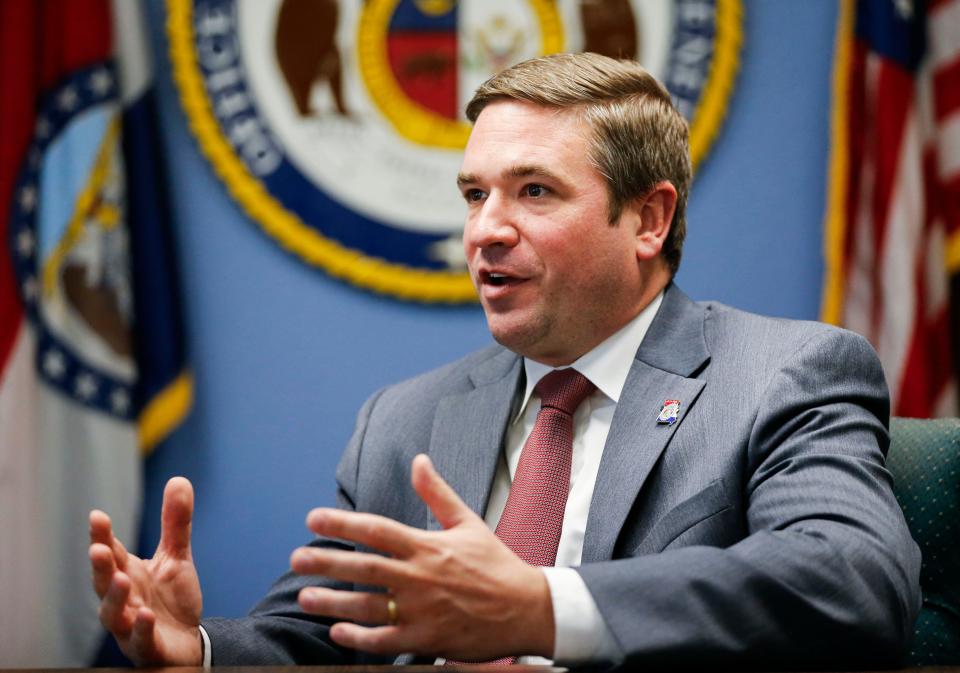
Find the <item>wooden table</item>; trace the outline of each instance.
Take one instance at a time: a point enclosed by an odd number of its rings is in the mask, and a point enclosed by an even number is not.
[[[214,667],[215,673],[455,673],[561,673],[569,669],[544,666],[515,665],[507,667],[485,664],[446,667],[440,666],[246,666],[230,666]],[[4,673],[129,673],[130,669],[118,668],[62,668],[58,669],[0,669]],[[204,667],[166,667],[139,669],[144,673],[206,673]],[[960,666],[901,668],[901,673],[960,673]],[[857,673],[891,673],[892,669],[884,671]]]
[[[563,673],[569,669],[546,666],[512,665],[508,667],[486,664],[473,664],[471,665],[443,666],[397,666],[389,665],[375,666],[369,665],[345,666],[218,666],[211,669],[215,673],[457,673]],[[130,673],[131,669],[127,668],[62,668],[40,669],[0,669],[1,673]],[[207,668],[199,667],[162,667],[137,669],[143,673],[210,673]],[[945,673],[960,673],[960,667],[956,670],[942,669]],[[918,671],[923,669],[912,669]]]

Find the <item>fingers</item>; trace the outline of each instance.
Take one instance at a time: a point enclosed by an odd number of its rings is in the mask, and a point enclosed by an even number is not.
[[[102,625],[119,639],[127,639],[133,628],[133,617],[126,608],[131,586],[129,578],[123,572],[115,572],[102,599],[99,611],[99,617]]]
[[[307,516],[307,527],[318,535],[352,541],[401,557],[405,557],[412,553],[418,532],[414,529],[382,516],[322,508],[312,510]]]
[[[343,581],[383,587],[402,586],[408,577],[404,562],[374,554],[307,547],[301,547],[293,552],[291,559],[291,567],[295,573],[303,575],[320,575]]]
[[[330,633],[332,639],[341,646],[378,654],[396,654],[403,651],[407,641],[403,639],[404,631],[411,631],[400,626],[387,626],[367,627],[345,622],[332,625]]]
[[[111,549],[114,556],[114,560],[118,568],[122,570],[126,569],[128,557],[128,552],[120,541],[113,534],[111,520],[107,514],[99,510],[93,510],[90,514],[89,521],[91,545],[99,543],[104,545]]]
[[[112,524],[108,515],[104,512],[100,510],[92,510],[89,515],[89,529],[91,544],[96,543],[101,543],[109,546],[112,538]]]
[[[155,630],[156,617],[152,611],[145,607],[140,607],[136,613],[130,638],[130,647],[136,658],[140,660],[150,661],[156,651]]]
[[[109,547],[101,543],[95,543],[91,545],[89,552],[93,573],[93,587],[98,597],[102,599],[108,590],[113,577],[117,569],[113,553]]]
[[[390,616],[387,605],[390,595],[382,593],[367,593],[351,591],[342,591],[321,587],[309,587],[302,589],[298,597],[299,604],[307,613],[371,624],[387,624]]]
[[[194,495],[191,483],[183,477],[174,477],[168,481],[164,490],[161,519],[161,535],[158,549],[175,558],[190,558],[190,542],[191,526],[194,503]]]
[[[468,520],[476,518],[476,514],[466,506],[453,489],[442,478],[436,471],[429,458],[424,454],[419,454],[414,459],[412,465],[412,484],[419,496],[427,505],[444,529],[451,528]]]

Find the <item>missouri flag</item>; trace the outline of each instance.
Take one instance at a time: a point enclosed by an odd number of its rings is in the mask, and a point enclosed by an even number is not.
[[[147,43],[138,2],[99,0],[0,0],[0,169],[0,598],[0,667],[56,667],[89,665],[103,637],[89,576],[87,514],[92,507],[110,511],[121,539],[136,541],[141,501],[141,457],[179,423],[191,406],[192,384],[185,360],[156,134]]]

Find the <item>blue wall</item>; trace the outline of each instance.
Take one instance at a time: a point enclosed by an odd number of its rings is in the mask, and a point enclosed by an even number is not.
[[[163,483],[177,473],[192,479],[197,491],[193,549],[204,590],[205,616],[244,614],[288,564],[290,551],[310,538],[302,522],[309,508],[334,503],[334,469],[362,401],[378,388],[455,358],[490,341],[480,308],[435,308],[402,303],[350,288],[286,255],[238,210],[195,147],[170,80],[161,4],[151,7],[167,151],[173,163],[173,196],[182,272],[189,345],[196,374],[196,405],[190,418],[146,463],[146,498],[141,548],[153,550],[159,537],[159,513]],[[689,209],[689,235],[678,283],[695,299],[715,299],[763,313],[802,318],[817,317],[822,270],[821,237],[827,157],[830,77],[836,7],[834,0],[746,1],[745,37],[740,74],[722,133],[695,181]]]

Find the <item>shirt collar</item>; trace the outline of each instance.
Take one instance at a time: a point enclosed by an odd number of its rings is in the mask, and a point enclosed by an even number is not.
[[[662,290],[640,313],[623,327],[570,365],[587,378],[609,399],[617,403],[636,354],[660,306],[664,294]],[[524,366],[526,385],[523,399],[519,409],[518,418],[522,416],[533,393],[534,388],[541,378],[555,368],[524,357]]]

